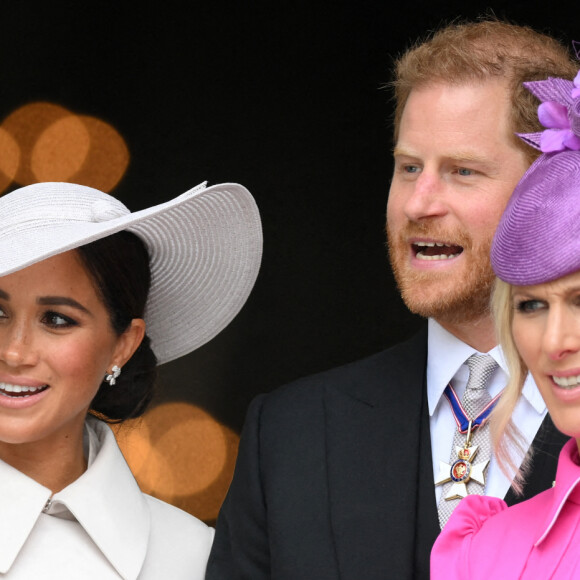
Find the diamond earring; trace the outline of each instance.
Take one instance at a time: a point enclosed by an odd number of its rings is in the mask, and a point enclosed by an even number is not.
[[[116,380],[119,376],[121,373],[121,369],[118,365],[114,365],[111,370],[111,374],[107,374],[104,380],[109,383],[110,386],[114,386],[116,382]]]

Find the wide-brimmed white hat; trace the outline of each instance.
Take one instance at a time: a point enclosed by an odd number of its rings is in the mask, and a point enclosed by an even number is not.
[[[208,187],[203,183],[170,201],[132,213],[117,199],[96,189],[71,183],[44,182],[24,187],[0,197],[0,276],[6,275],[58,254],[81,246],[123,230],[131,231],[144,241],[150,254],[152,281],[145,314],[146,330],[160,365],[191,352],[211,339],[230,323],[245,303],[258,275],[262,252],[262,232],[259,212],[253,197],[245,187],[232,182]]]

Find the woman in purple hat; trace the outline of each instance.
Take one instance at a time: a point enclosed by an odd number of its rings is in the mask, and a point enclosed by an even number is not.
[[[560,453],[556,480],[552,488],[527,501],[508,508],[502,499],[471,494],[462,500],[434,545],[431,557],[431,578],[510,579],[580,578],[580,323],[580,72],[574,82],[555,78],[525,84],[542,102],[539,108],[540,121],[548,129],[542,133],[519,136],[544,152],[522,178],[509,201],[494,238],[491,255],[492,265],[498,278],[492,304],[500,341],[510,370],[510,380],[494,412],[493,423],[496,454],[504,472],[514,478],[516,489],[525,479],[526,467],[510,464],[509,448],[522,440],[511,416],[528,371],[532,374],[552,419],[559,430],[571,438]]]

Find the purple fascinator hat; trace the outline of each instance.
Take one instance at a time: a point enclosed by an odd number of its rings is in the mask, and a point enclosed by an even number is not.
[[[541,155],[531,166],[517,185],[504,211],[493,240],[491,251],[491,261],[495,274],[509,284],[525,286],[551,281],[580,270],[580,151],[566,150],[561,152]]]
[[[544,153],[529,168],[516,187],[504,211],[493,240],[491,252],[491,261],[495,274],[504,281],[514,285],[533,285],[554,280],[580,270],[580,72],[573,81],[557,78],[523,84],[542,101],[538,111],[540,122],[548,128],[543,132],[518,135],[525,141]]]

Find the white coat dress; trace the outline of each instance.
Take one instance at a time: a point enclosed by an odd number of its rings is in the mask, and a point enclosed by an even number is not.
[[[90,416],[85,423],[85,449],[88,465],[87,470],[81,477],[51,498],[51,491],[0,460],[0,577],[12,580],[71,580],[112,579],[135,580],[203,580],[207,561],[213,538],[214,530],[184,511],[141,492],[118,446],[111,428]]]

